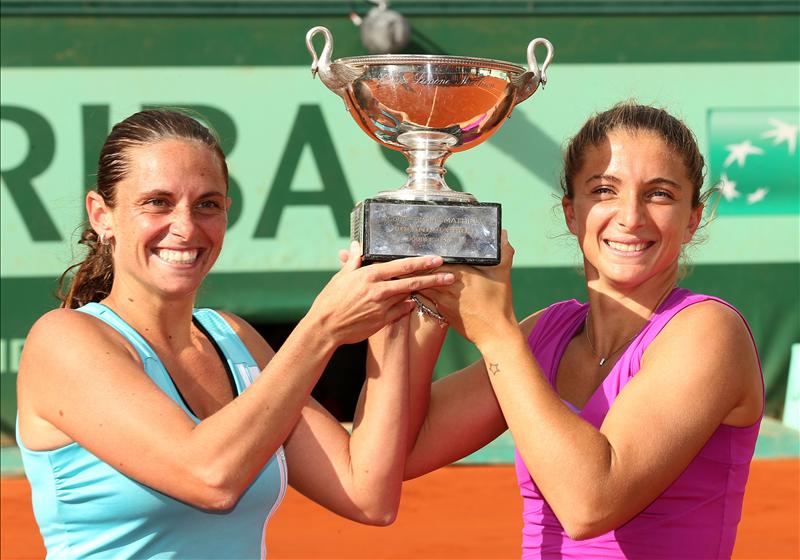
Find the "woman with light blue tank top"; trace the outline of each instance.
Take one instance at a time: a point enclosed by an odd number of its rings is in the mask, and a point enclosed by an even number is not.
[[[279,447],[230,512],[211,513],[165,495],[122,474],[77,443],[49,451],[30,451],[19,441],[26,474],[34,489],[33,506],[49,556],[56,558],[112,557],[117,558],[151,558],[170,552],[178,558],[258,558],[266,555],[265,526],[283,498],[287,483],[287,471],[283,448]],[[225,320],[213,310],[199,309],[192,314],[196,323],[216,345],[236,386],[237,395],[246,389],[261,372],[247,349]],[[108,307],[92,302],[78,309],[103,321],[124,336],[137,351],[151,380],[196,422],[201,422],[188,407],[158,357],[143,338]]]
[[[62,276],[62,306],[37,320],[27,339],[19,368],[17,438],[32,491],[33,510],[50,558],[166,558],[207,559],[263,558],[267,555],[266,528],[289,484],[335,513],[366,524],[383,525],[393,522],[398,506],[408,438],[416,434],[408,421],[407,335],[412,291],[452,282],[452,275],[429,272],[443,264],[440,257],[415,257],[361,268],[359,245],[353,244],[340,270],[323,289],[280,350],[275,353],[255,330],[236,315],[195,308],[197,292],[220,252],[227,224],[227,166],[216,138],[194,118],[174,110],[146,110],[117,123],[101,149],[96,188],[85,197],[89,223],[80,240],[90,249],[75,273]],[[337,346],[369,338],[365,387],[358,405],[352,436],[309,394]]]

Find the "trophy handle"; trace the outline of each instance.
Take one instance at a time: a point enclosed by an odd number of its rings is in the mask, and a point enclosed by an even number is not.
[[[312,77],[316,77],[317,73],[322,69],[323,73],[330,65],[334,41],[331,32],[326,28],[322,26],[315,26],[308,31],[305,39],[307,48],[312,56],[312,60],[311,69]],[[325,41],[321,54],[319,57],[313,44],[313,37],[319,33],[323,34]]]
[[[542,38],[536,38],[529,43],[527,50],[527,58],[530,70],[534,75],[537,82],[541,82],[542,86],[546,85],[547,80],[546,71],[552,60],[553,56],[553,47],[549,40]],[[535,53],[535,48],[539,45],[544,45],[547,50],[546,56],[540,72]]]
[[[516,105],[528,98],[537,90],[540,83],[543,87],[547,83],[546,71],[552,60],[553,56],[553,46],[547,39],[541,38],[536,38],[529,43],[527,50],[527,57],[529,66],[529,70],[521,74],[512,80],[516,93],[514,105]],[[545,45],[547,52],[543,65],[540,70],[535,54],[535,48],[539,45]]]
[[[345,89],[361,76],[366,71],[366,67],[361,68],[348,65],[341,62],[330,62],[334,43],[331,32],[324,26],[315,26],[306,33],[306,46],[312,56],[311,73],[314,78],[318,73],[321,80],[326,87],[338,95],[344,98],[346,94]],[[313,37],[319,33],[323,34],[325,41],[323,48],[318,57],[313,42]]]

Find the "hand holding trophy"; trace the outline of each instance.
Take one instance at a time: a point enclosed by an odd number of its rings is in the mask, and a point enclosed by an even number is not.
[[[401,188],[382,192],[357,204],[351,215],[351,237],[362,245],[364,262],[385,261],[403,257],[430,254],[441,255],[445,262],[495,266],[500,260],[501,206],[497,203],[479,203],[472,194],[450,190],[444,179],[444,162],[452,153],[470,149],[488,139],[510,114],[514,106],[531,96],[539,86],[546,84],[546,71],[553,57],[553,46],[547,39],[536,38],[527,46],[528,70],[512,63],[480,58],[431,55],[381,55],[350,57],[332,61],[333,37],[327,28],[317,26],[308,31],[305,42],[313,58],[312,75],[318,74],[326,87],[343,98],[347,109],[360,127],[372,138],[386,147],[403,152],[409,162],[407,182]],[[545,45],[547,53],[540,71],[534,52],[537,45]],[[317,55],[312,40],[317,33],[323,33],[325,41],[321,54]]]

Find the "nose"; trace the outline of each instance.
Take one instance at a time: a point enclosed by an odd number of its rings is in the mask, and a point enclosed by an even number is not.
[[[194,229],[196,225],[194,221],[194,216],[191,208],[184,205],[178,205],[172,213],[172,219],[170,225],[170,233],[178,237],[185,239],[191,238]]]
[[[643,202],[640,197],[633,193],[627,193],[620,197],[616,215],[616,220],[619,225],[630,231],[633,231],[644,225],[646,218],[646,212]]]

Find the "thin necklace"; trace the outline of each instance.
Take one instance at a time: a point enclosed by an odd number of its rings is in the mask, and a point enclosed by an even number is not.
[[[593,355],[599,358],[599,366],[603,366],[609,358],[613,357],[616,353],[631,342],[641,331],[639,331],[631,337],[623,342],[621,345],[614,349],[606,356],[599,355],[595,349],[589,333],[590,325],[589,316],[591,311],[589,311],[586,318],[585,329],[586,339],[590,346]]]
[[[589,317],[590,318],[591,309],[590,307],[585,319],[585,326],[584,331],[589,345],[593,355],[599,359],[598,366],[603,366],[609,358],[613,357],[616,353],[629,344],[640,334],[644,326],[631,337],[627,339],[620,345],[611,351],[605,356],[600,355],[596,350],[592,342],[592,338],[589,331],[590,327]],[[671,286],[660,299],[656,305],[648,318],[649,319],[658,309],[665,299],[673,290],[675,286]]]

